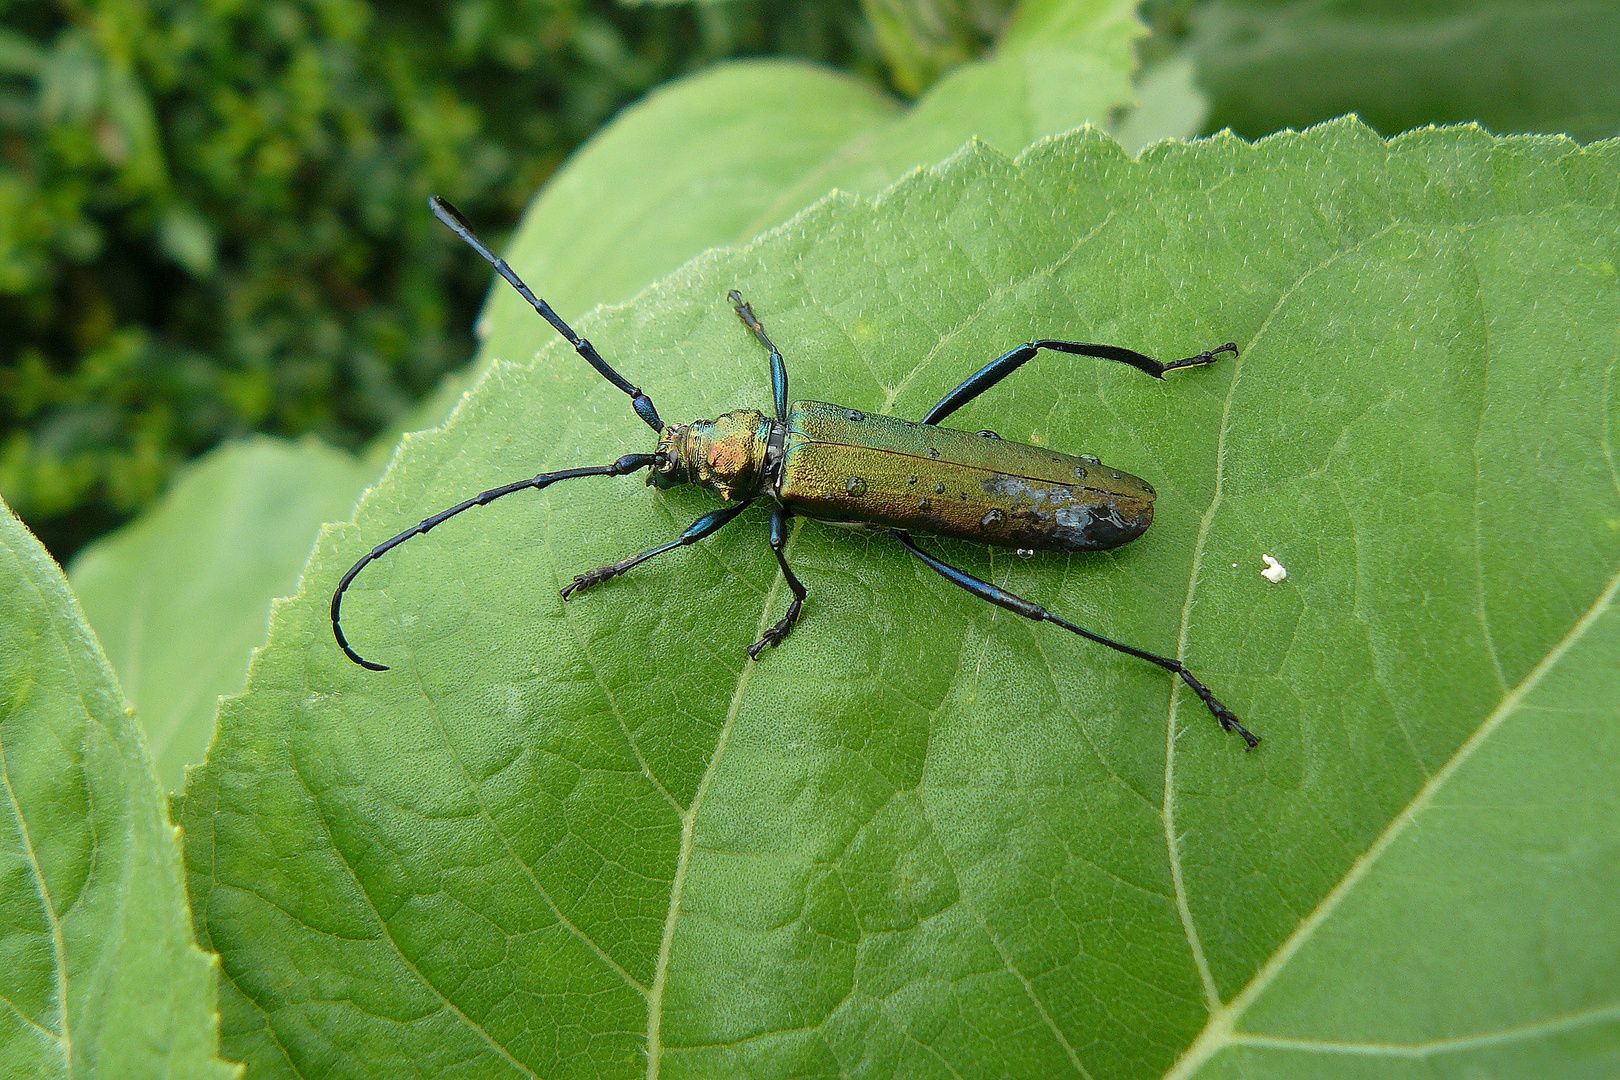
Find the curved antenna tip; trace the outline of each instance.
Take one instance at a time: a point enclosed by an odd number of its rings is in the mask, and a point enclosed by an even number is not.
[[[332,621],[334,636],[341,650],[349,660],[367,670],[375,672],[381,672],[391,670],[388,666],[368,660],[358,654],[347,641],[342,632],[338,619],[334,617]]]
[[[430,208],[435,216],[459,234],[472,234],[472,228],[469,222],[455,206],[440,196],[434,195],[429,198]]]

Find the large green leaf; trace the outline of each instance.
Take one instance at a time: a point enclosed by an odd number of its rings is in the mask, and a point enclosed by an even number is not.
[[[756,508],[723,533],[562,605],[554,591],[575,573],[667,539],[715,503],[697,491],[648,492],[638,481],[585,480],[478,509],[393,552],[359,579],[345,606],[349,637],[392,671],[362,672],[333,646],[326,605],[340,573],[370,546],[433,509],[499,482],[649,447],[624,398],[554,340],[533,359],[495,365],[442,431],[409,439],[353,525],[327,531],[185,798],[188,862],[199,923],[227,973],[228,1047],[268,1076],[990,1076],[1317,1075],[1408,1068],[1427,1075],[1600,1076],[1620,1066],[1620,810],[1612,780],[1620,717],[1614,598],[1620,575],[1620,491],[1612,451],[1620,296],[1620,146],[1430,130],[1387,143],[1348,121],[1250,146],[1232,138],[1157,147],[1136,163],[1095,132],[1041,142],[1014,163],[981,145],[869,202],[837,196],[741,250],[714,252],[581,328],[676,420],[770,401],[765,362],[724,301],[742,288],[787,354],[795,394],[914,417],[988,357],[1035,335],[1117,342],[1172,356],[1235,338],[1243,356],[1157,383],[1123,366],[1045,356],[960,414],[962,426],[1103,457],[1158,486],[1158,520],[1146,537],[1109,555],[1020,558],[959,543],[934,543],[948,558],[1114,637],[1184,656],[1267,741],[1248,756],[1164,673],[957,593],[885,539],[795,521],[788,555],[812,591],[802,624],[756,665],[742,651],[786,606]],[[1262,551],[1289,567],[1281,586],[1257,575]]]
[[[26,527],[0,502],[0,870],[0,1078],[19,1080],[77,1077],[136,1078],[225,1078],[240,1072],[216,1058],[215,965],[194,946],[189,929],[179,846],[138,728],[60,570]]]
[[[1214,124],[1254,138],[1290,126],[1300,128],[1353,110],[1381,131],[1392,133],[1427,124],[1474,121],[1498,132],[1564,132],[1586,140],[1620,135],[1620,6],[1609,0],[1428,0],[1394,3],[1383,0],[1216,0],[1197,9],[1190,43],[1200,68],[1200,83],[1212,94]]]
[[[264,641],[271,599],[292,592],[320,524],[348,517],[359,494],[382,466],[361,465],[353,456],[310,439],[296,443],[262,437],[223,446],[190,467],[153,510],[134,523],[84,550],[70,568],[71,581],[140,719],[161,780],[173,792],[182,787],[185,766],[202,761],[212,730],[219,696],[242,690],[250,651]]]

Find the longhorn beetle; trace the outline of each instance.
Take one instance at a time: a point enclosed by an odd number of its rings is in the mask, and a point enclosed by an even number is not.
[[[1123,347],[1044,339],[1024,343],[980,369],[914,422],[815,401],[789,402],[786,363],[747,301],[734,289],[728,295],[739,317],[769,355],[775,416],[744,408],[687,424],[664,424],[648,396],[618,373],[477,237],[457,209],[435,195],[429,200],[433,213],[490,264],[597,372],[631,398],[635,414],[659,435],[654,453],[624,455],[610,465],[570,468],[495,487],[432,516],[375,547],[348,570],[333,593],[330,611],[335,641],[352,662],[375,672],[388,669],[357,654],[339,626],[342,596],[362,569],[391,549],[463,512],[513,493],[580,477],[628,475],[646,467],[652,487],[698,484],[720,495],[727,505],[702,516],[674,540],[577,576],[560,591],[564,601],[670,550],[704,539],[731,521],[762,496],[773,498],[768,541],[793,597],[784,616],[747,650],[751,660],[781,643],[798,621],[807,592],[785,559],[788,519],[794,515],[887,531],[908,552],[954,585],[1030,620],[1050,622],[1091,641],[1160,666],[1180,677],[1229,733],[1237,733],[1251,750],[1260,742],[1180,661],[1123,644],[1076,625],[1038,605],[946,563],[916,545],[911,530],[1026,550],[1091,551],[1113,548],[1140,536],[1152,522],[1155,491],[1147,482],[1087,456],[1071,456],[1002,439],[992,431],[964,432],[937,425],[1044,350],[1118,361],[1161,379],[1167,371],[1213,363],[1222,353],[1238,354],[1235,342],[1168,364]]]

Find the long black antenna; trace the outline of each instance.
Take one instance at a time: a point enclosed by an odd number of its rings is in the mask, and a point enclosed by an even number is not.
[[[543,489],[558,481],[589,476],[622,476],[655,464],[655,454],[633,454],[623,456],[609,466],[577,468],[548,473],[488,490],[427,518],[375,547],[352,566],[346,573],[332,596],[330,614],[334,636],[341,649],[355,663],[371,671],[387,671],[387,666],[364,659],[351,647],[341,629],[340,616],[343,595],[356,577],[364,568],[390,550],[415,536],[425,534],[441,523],[475,506],[481,506],[518,491],[530,489]]]
[[[502,258],[497,257],[472,231],[470,225],[457,209],[441,197],[434,195],[428,200],[433,213],[479,254],[529,302],[575,349],[594,368],[611,383],[632,398],[636,414],[656,432],[661,432],[664,426],[650,398],[622,376],[604,360],[589,341],[581,337],[543,300],[537,297]]]

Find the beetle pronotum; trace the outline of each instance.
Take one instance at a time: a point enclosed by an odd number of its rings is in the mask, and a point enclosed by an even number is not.
[[[372,549],[347,571],[333,593],[330,611],[335,641],[352,661],[374,672],[388,669],[357,654],[339,625],[342,596],[362,569],[391,549],[469,509],[521,491],[585,476],[621,476],[649,468],[649,484],[663,488],[691,482],[715,492],[728,504],[697,519],[677,539],[577,576],[560,591],[565,600],[666,552],[710,536],[763,496],[774,500],[768,539],[793,598],[784,616],[747,649],[751,661],[786,638],[800,617],[807,591],[786,561],[787,520],[794,515],[888,531],[907,551],[953,584],[991,603],[1037,622],[1050,622],[1082,637],[1159,666],[1181,677],[1227,731],[1241,736],[1250,750],[1260,742],[1181,661],[1138,649],[1083,628],[1036,604],[946,563],[917,546],[912,531],[1021,549],[1072,552],[1113,548],[1140,536],[1152,522],[1155,491],[1145,480],[1103,465],[1094,457],[1071,456],[1002,439],[992,431],[962,432],[937,424],[1044,350],[1122,362],[1160,379],[1170,370],[1211,364],[1223,353],[1237,354],[1235,342],[1168,364],[1122,347],[1046,339],[1024,343],[976,372],[915,422],[814,401],[789,402],[786,363],[750,306],[735,289],[728,295],[738,315],[769,354],[775,416],[745,408],[686,424],[664,424],[649,397],[612,367],[474,235],[461,213],[436,195],[429,201],[434,214],[493,266],[603,377],[631,398],[636,415],[659,435],[654,453],[624,455],[611,464],[560,470],[494,488],[433,515]]]

